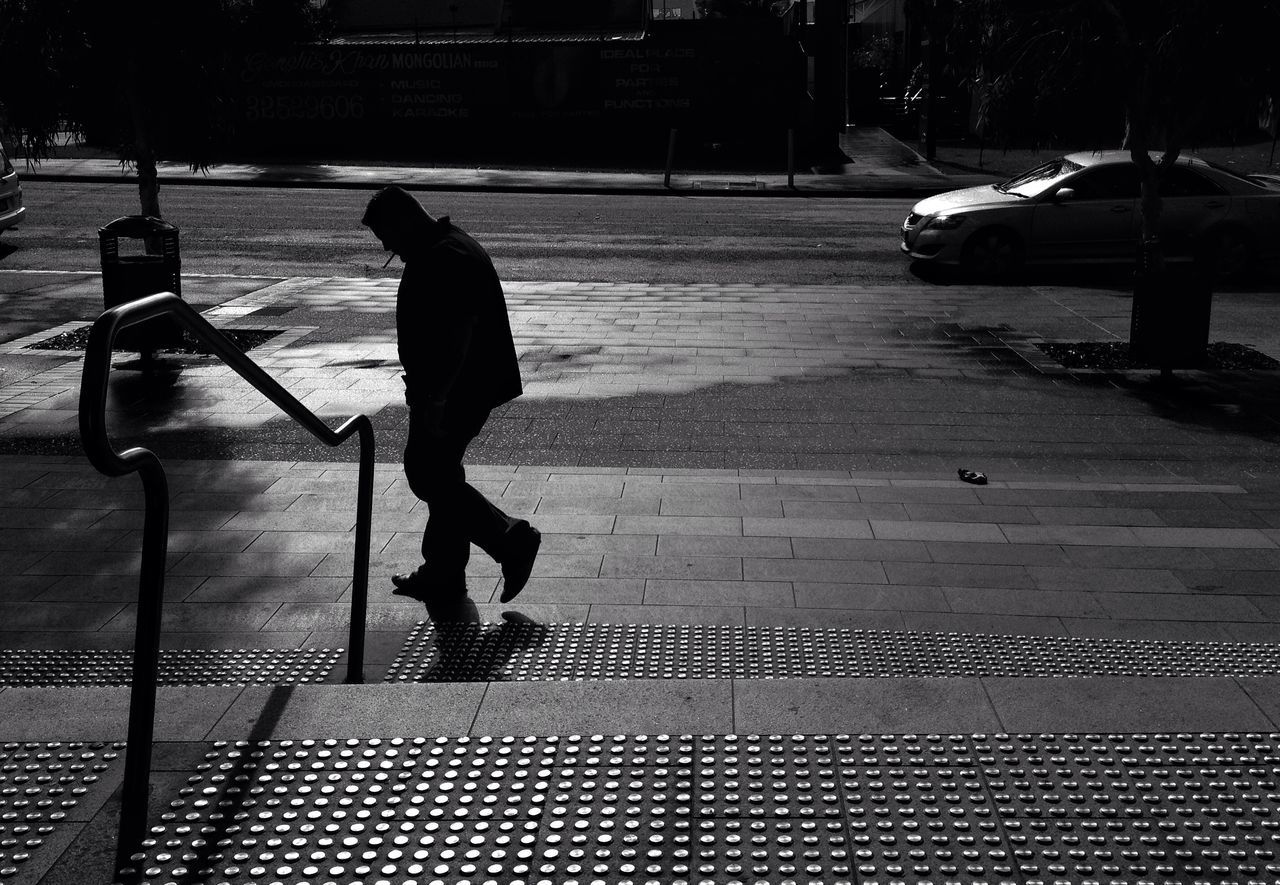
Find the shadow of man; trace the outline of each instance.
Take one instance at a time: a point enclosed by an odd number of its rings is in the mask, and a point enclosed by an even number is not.
[[[512,611],[504,612],[500,624],[482,623],[478,608],[469,597],[461,596],[450,600],[424,603],[434,635],[434,661],[419,672],[415,682],[458,682],[503,681],[509,678],[506,672],[508,664],[518,655],[543,643],[547,634],[545,626],[522,614]]]

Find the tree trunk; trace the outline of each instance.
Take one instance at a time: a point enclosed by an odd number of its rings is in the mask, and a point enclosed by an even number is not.
[[[1140,210],[1140,234],[1139,245],[1142,270],[1158,273],[1164,270],[1164,250],[1160,238],[1160,218],[1162,211],[1162,202],[1159,185],[1159,168],[1145,149],[1139,151],[1130,146],[1131,154],[1141,173]]]
[[[1139,273],[1159,273],[1164,270],[1165,256],[1160,237],[1160,224],[1162,209],[1159,175],[1162,167],[1176,158],[1178,152],[1165,145],[1165,153],[1158,165],[1151,157],[1149,139],[1150,124],[1142,107],[1135,105],[1132,95],[1126,117],[1125,137],[1122,146],[1127,149],[1140,175],[1140,224],[1138,244]]]
[[[145,97],[145,87],[142,76],[143,66],[139,57],[143,48],[133,43],[126,51],[128,56],[126,77],[124,85],[132,125],[141,214],[160,218],[159,186],[149,109]]]
[[[162,218],[159,200],[159,192],[158,175],[155,155],[149,146],[138,143],[137,150],[136,167],[138,179],[138,186],[141,214],[158,218]]]

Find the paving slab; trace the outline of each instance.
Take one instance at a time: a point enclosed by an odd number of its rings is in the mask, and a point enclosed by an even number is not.
[[[889,679],[750,681],[734,683],[734,724],[742,732],[791,734],[818,732],[853,733],[910,733],[946,731],[979,732],[1001,730],[1000,721],[979,679]]]
[[[391,595],[388,576],[413,564],[426,511],[405,487],[397,459],[406,421],[394,352],[394,281],[303,278],[224,287],[207,314],[221,324],[286,330],[252,355],[293,392],[333,419],[358,409],[372,413],[379,435],[365,686],[341,685],[343,659],[321,683],[163,687],[159,723],[176,774],[171,802],[203,762],[240,741],[405,741],[476,760],[475,748],[555,747],[553,760],[583,757],[652,759],[656,741],[703,740],[716,765],[741,743],[790,761],[858,745],[856,768],[899,766],[923,743],[949,761],[978,746],[1030,755],[1029,739],[1050,745],[1159,733],[1269,736],[1279,727],[1280,609],[1271,579],[1280,568],[1276,431],[1266,420],[1276,393],[1260,374],[1190,373],[1173,389],[1140,375],[1086,376],[1052,364],[1036,341],[1127,335],[1127,313],[1116,294],[1041,286],[661,286],[521,281],[507,291],[528,394],[497,413],[469,455],[475,484],[542,527],[545,545],[530,585],[512,604],[497,603],[501,569],[476,550],[468,575],[473,605],[455,619]],[[124,435],[163,439],[173,488],[165,651],[257,653],[345,648],[350,613],[355,453],[317,449],[218,365],[192,358],[162,408],[138,379],[113,372],[110,424]],[[27,348],[64,324],[58,317],[4,339],[0,399],[0,626],[6,647],[123,653],[131,648],[142,506],[136,480],[99,477],[80,456],[74,426],[78,354]],[[0,742],[121,736],[128,690],[120,686],[0,687]],[[858,830],[856,810],[879,808],[863,770],[768,819],[772,839],[811,822],[833,794],[872,879],[903,861]],[[678,676],[553,677],[559,666],[612,671],[624,654],[717,649],[728,676],[682,670]],[[110,806],[58,834],[50,881],[65,881],[109,846]],[[1005,858],[1033,849],[1016,840],[1055,805],[1026,801],[1003,825]],[[440,658],[417,672],[403,664],[426,629]],[[601,815],[587,802],[557,818],[598,834]],[[1033,852],[1008,877],[1037,881],[1052,861]],[[635,630],[636,641],[576,639],[575,629]],[[1214,312],[1241,330],[1242,300],[1228,292]],[[894,675],[837,676],[849,655]],[[748,676],[793,663],[832,676]],[[476,836],[488,838],[464,803],[442,802]],[[89,276],[65,281],[68,304],[87,298]],[[959,466],[987,471],[988,486],[961,484]],[[1280,355],[1279,339],[1257,322],[1259,349]],[[552,876],[587,877],[544,852]],[[727,816],[702,835],[730,844]],[[541,636],[530,648],[503,645],[506,636]],[[575,771],[562,792],[589,792]],[[953,877],[933,854],[929,876]],[[997,796],[1003,768],[979,792]],[[933,808],[913,783],[913,808]],[[338,329],[335,316],[368,325]],[[1122,675],[1149,665],[1162,675]]]
[[[983,680],[986,693],[999,716],[1002,730],[1014,732],[1077,729],[1085,731],[1123,732],[1220,730],[1233,731],[1273,731],[1277,725],[1253,696],[1267,697],[1275,682],[1268,678],[1245,687],[1238,681],[1230,678],[1185,678],[1143,679],[1102,677],[1083,680],[1051,679],[1037,681],[991,678]]]
[[[128,736],[129,688],[75,686],[54,688],[7,688],[0,696],[0,721],[6,722],[4,739],[12,741],[34,740],[120,741]],[[241,694],[242,686],[214,687],[161,687],[156,690],[155,736],[157,740],[180,741],[204,739],[226,708]]]
[[[356,686],[300,686],[248,687],[229,705],[205,735],[213,739],[236,740],[258,737],[293,738],[337,737],[342,739],[395,734],[466,733],[474,717],[485,687],[478,685],[370,685]]]
[[[494,683],[488,688],[473,727],[477,734],[512,734],[722,733],[735,731],[735,703],[732,687],[727,680],[691,680],[643,680],[630,682],[550,683]]]

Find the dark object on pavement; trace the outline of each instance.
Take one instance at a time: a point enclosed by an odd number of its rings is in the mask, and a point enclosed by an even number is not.
[[[1201,368],[1205,365],[1210,323],[1212,292],[1212,275],[1206,267],[1193,265],[1189,267],[1168,268],[1158,271],[1144,267],[1135,277],[1130,330],[1130,352],[1134,362],[1153,365],[1165,371],[1176,368]]]
[[[959,478],[963,481],[974,484],[981,485],[987,484],[987,478],[984,473],[977,471],[962,468],[958,470]]]
[[[100,250],[104,304],[105,310],[145,296],[166,292],[182,297],[178,227],[153,216],[123,216],[98,229]],[[153,351],[163,349],[181,342],[182,328],[170,317],[157,317],[125,331],[115,339],[123,349],[139,351],[145,364]],[[121,239],[143,241],[145,251],[141,254],[121,254]]]

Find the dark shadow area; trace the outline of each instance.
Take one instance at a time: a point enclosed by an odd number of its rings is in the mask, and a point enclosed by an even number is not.
[[[361,359],[334,361],[328,363],[328,366],[336,367],[364,369],[381,368],[391,366],[400,366],[399,361],[394,359],[371,359]]]
[[[190,401],[199,396],[198,385],[184,382],[183,363],[162,358],[153,360],[115,360],[107,380],[105,424],[111,447],[117,452],[139,445],[155,453],[166,471],[170,505],[170,543],[194,523],[206,529],[199,512],[209,508],[235,513],[255,509],[266,484],[236,463],[200,465],[196,470],[171,467],[171,461],[189,456],[167,445],[164,432],[151,427],[200,404]],[[73,519],[55,528],[64,538],[35,541],[34,548],[48,553],[56,580],[42,591],[53,604],[47,608],[48,618],[69,616],[76,610],[68,603],[84,601],[102,609],[101,619],[126,616],[139,595],[139,546],[146,517],[139,476],[125,475],[82,485],[78,477],[38,506],[64,508],[73,516],[110,512],[108,520],[121,536],[108,543],[88,544],[84,560],[73,541],[86,522]],[[57,437],[14,439],[10,451],[23,455],[39,455],[61,450],[87,468],[77,423],[65,420]],[[173,574],[181,562],[208,552],[198,543],[179,542],[167,551],[165,582],[181,600],[211,573],[207,567],[195,575]],[[161,644],[167,630],[174,629],[188,636],[208,634],[211,646],[218,647],[226,633],[245,632],[210,605],[211,617],[199,613],[199,605],[194,616],[176,620],[182,626],[161,628]],[[335,460],[357,461],[360,449],[358,439],[349,439],[333,451]],[[58,627],[67,638],[66,648],[75,648],[77,640],[93,645],[85,627]],[[136,631],[129,626],[105,628],[112,633],[119,629],[124,643],[131,648]],[[356,524],[358,503],[354,491],[350,497],[350,524]],[[262,573],[261,584],[272,585],[271,573]],[[294,431],[308,433],[280,413]],[[244,601],[227,593],[226,602]],[[196,439],[202,432],[198,426],[191,428]],[[42,613],[47,610],[34,604],[31,609]]]
[[[517,612],[504,612],[502,624],[481,624],[477,607],[468,596],[454,602],[425,604],[434,640],[423,648],[424,661],[416,666],[415,682],[472,682],[503,681],[505,666],[519,653],[542,644],[546,638],[546,627]],[[427,654],[435,655],[430,663],[426,663]]]
[[[1006,277],[998,279],[979,279],[958,266],[933,264],[927,261],[913,260],[908,265],[909,274],[924,282],[938,286],[978,284],[995,287],[1011,287],[1031,285],[1058,285],[1132,292],[1135,266],[1128,262],[1077,264],[1037,264],[1024,267]],[[1249,278],[1240,281],[1221,279],[1214,282],[1214,291],[1219,293],[1265,291],[1280,292],[1280,264],[1272,262],[1260,266]]]
[[[423,603],[432,625],[479,623],[480,617],[478,609],[474,601],[468,595],[457,598]]]
[[[9,237],[0,237],[0,261],[2,261],[11,255],[19,251],[19,247],[11,243]]]
[[[1211,342],[1206,350],[1206,364],[1201,370],[1176,370],[1162,377],[1152,366],[1136,365],[1128,358],[1128,341],[1049,344],[1007,325],[983,326],[929,322],[924,317],[920,323],[904,323],[904,337],[922,336],[932,341],[945,341],[964,351],[981,365],[1000,370],[1019,370],[1023,377],[1068,378],[1077,384],[1114,389],[1143,403],[1152,415],[1179,425],[1196,427],[1235,436],[1252,437],[1268,443],[1280,442],[1280,376],[1277,361],[1247,346],[1226,342]],[[1043,352],[1065,369],[1085,369],[1084,373],[1047,377],[1027,360],[1035,351]],[[1153,451],[1161,443],[1152,440]]]
[[[951,464],[958,450],[967,457],[1049,459],[1127,456],[1159,459],[1171,453],[1183,459],[1280,461],[1275,418],[1280,411],[1280,372],[1175,372],[1176,386],[1167,389],[1148,380],[1154,372],[1071,372],[1038,351],[1031,334],[1011,327],[937,322],[929,317],[907,317],[884,333],[906,343],[946,344],[964,355],[962,365],[916,384],[904,369],[832,364],[828,377],[783,379],[766,384],[721,384],[674,394],[650,393],[593,400],[519,400],[497,410],[467,453],[467,463],[714,468],[927,469],[936,459]],[[159,428],[131,439],[123,433],[116,443],[144,444],[163,458],[350,461],[355,453],[324,446],[287,418],[276,417],[254,428]],[[389,404],[375,415],[379,462],[398,463],[409,427],[407,408]],[[1185,440],[1173,441],[1154,428],[1130,429],[1129,420],[1150,415],[1224,434],[1212,457]],[[0,453],[79,455],[79,437],[69,432],[59,436],[0,437]],[[1081,440],[1050,427],[1088,432]]]
[[[186,392],[181,382],[183,365],[176,360],[152,358],[148,359],[138,358],[113,363],[113,370],[108,389],[108,408],[126,413],[147,414],[170,413],[185,407]]]
[[[982,285],[998,287],[1010,287],[1030,285],[1056,285],[1123,290],[1132,288],[1133,266],[1125,263],[1103,264],[1079,264],[1037,265],[1022,268],[1006,277],[998,279],[981,279],[957,266],[933,264],[919,260],[910,262],[908,269],[911,274],[921,281],[936,285]]]
[[[1280,442],[1280,378],[1273,372],[1174,372],[1167,376],[1150,373],[1113,378],[1116,387],[1144,404],[1152,414],[1173,424],[1235,435],[1252,437],[1273,447]]]
[[[219,770],[217,795],[205,795],[204,800],[209,811],[201,817],[203,841],[195,842],[194,857],[184,858],[186,874],[176,881],[182,883],[205,882],[204,870],[215,867],[225,854],[226,846],[236,841],[233,837],[242,830],[243,818],[258,801],[252,788],[268,759],[252,745],[271,739],[293,693],[292,686],[274,686],[257,719],[244,739],[249,745],[236,751],[229,766]],[[143,882],[148,878],[144,867],[120,871],[120,881],[126,885]]]
[[[1043,342],[1036,344],[1040,349],[1068,369],[1092,369],[1110,371],[1159,368],[1159,366],[1139,361],[1133,357],[1128,341],[1087,341],[1083,342]],[[1248,346],[1223,342],[1212,342],[1206,346],[1204,368],[1213,371],[1271,371],[1280,368],[1280,362]]]

